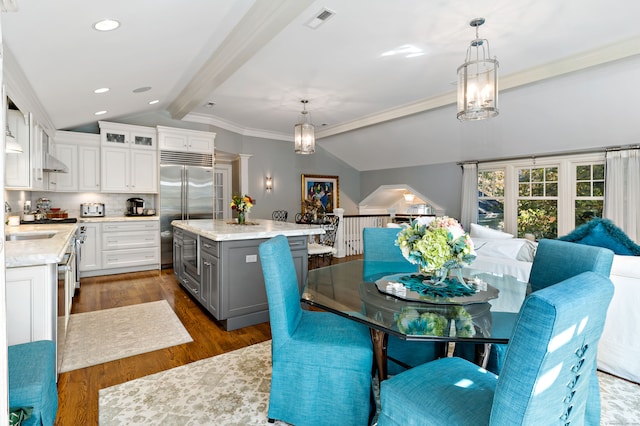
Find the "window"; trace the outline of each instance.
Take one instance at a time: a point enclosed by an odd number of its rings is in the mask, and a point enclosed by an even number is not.
[[[544,167],[539,167],[519,168],[518,173],[517,224],[517,236],[523,239],[526,234],[533,234],[537,239],[544,238],[557,238],[558,208],[558,166]]]
[[[494,229],[504,230],[504,180],[505,172],[503,168],[498,170],[482,171],[478,173],[478,197],[479,205],[478,224],[484,225]]]
[[[479,217],[478,223],[496,229],[515,234],[521,238],[528,234],[532,234],[537,238],[556,238],[561,235],[566,235],[578,226],[593,217],[602,217],[604,198],[604,153],[567,156],[523,159],[506,162],[482,163],[478,165]]]
[[[575,227],[579,226],[594,217],[602,217],[604,202],[604,183],[605,171],[604,164],[586,164],[586,165],[576,165],[575,196]]]

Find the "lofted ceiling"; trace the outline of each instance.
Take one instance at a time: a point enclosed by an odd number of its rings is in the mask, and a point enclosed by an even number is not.
[[[246,135],[289,141],[301,108],[300,99],[307,99],[319,145],[360,171],[466,159],[464,146],[455,152],[418,159],[405,155],[411,148],[393,149],[390,138],[416,144],[424,139],[425,128],[407,122],[405,135],[374,125],[391,123],[429,111],[446,112],[447,119],[429,123],[429,131],[445,138],[463,138],[468,134],[455,119],[456,68],[464,61],[466,49],[475,34],[468,21],[483,16],[487,23],[480,28],[480,36],[489,40],[492,54],[500,61],[501,92],[584,68],[640,55],[640,2],[633,0],[497,0],[492,2],[432,0],[221,0],[174,2],[154,0],[59,0],[18,0],[18,11],[2,14],[2,29],[5,52],[24,73],[55,129],[75,129],[101,120],[112,121],[148,112],[167,112],[175,119],[205,123]],[[104,18],[119,20],[122,26],[113,32],[96,32],[91,25]],[[325,9],[335,14],[314,29],[306,25]],[[110,87],[108,93],[94,94],[95,88]],[[434,128],[444,120],[448,130]],[[93,115],[104,109],[105,115]]]

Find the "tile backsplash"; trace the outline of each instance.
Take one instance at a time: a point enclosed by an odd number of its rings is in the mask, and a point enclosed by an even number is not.
[[[69,217],[80,217],[80,203],[105,203],[105,216],[124,216],[126,209],[126,200],[129,198],[138,197],[144,199],[146,208],[155,209],[156,207],[157,194],[141,194],[129,193],[125,194],[117,193],[68,193],[64,192],[24,191],[15,191],[5,190],[5,198],[10,205],[12,210],[11,215],[15,215],[22,214],[25,200],[30,200],[32,205],[32,209],[36,209],[36,201],[40,198],[48,198],[51,203],[51,207],[58,207],[68,212]]]

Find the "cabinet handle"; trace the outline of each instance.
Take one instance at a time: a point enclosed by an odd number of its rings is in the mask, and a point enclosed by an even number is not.
[[[210,262],[206,262],[205,260],[204,265],[207,266],[211,266],[211,263]]]
[[[204,247],[207,248],[211,248],[213,247],[209,244],[206,244],[205,242]]]

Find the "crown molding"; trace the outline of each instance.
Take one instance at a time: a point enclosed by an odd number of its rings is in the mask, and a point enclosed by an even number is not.
[[[499,78],[500,91],[512,89],[537,82],[561,76],[570,73],[635,56],[640,55],[640,37],[635,37],[623,41],[588,51],[546,64],[515,73]],[[316,132],[316,140],[408,116],[424,112],[457,103],[457,97],[456,90],[447,93],[365,116],[351,121],[328,127]]]
[[[7,96],[14,102],[23,113],[32,113],[35,119],[49,136],[53,136],[55,132],[55,127],[50,117],[44,108],[17,61],[8,46],[4,45],[3,50],[4,74],[4,81]]]
[[[293,142],[293,134],[286,134],[264,130],[247,128],[226,120],[214,116],[198,113],[190,113],[183,118],[183,121],[187,121],[196,123],[205,124],[217,127],[245,136]]]

